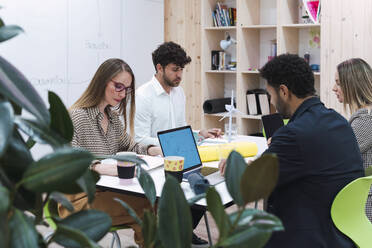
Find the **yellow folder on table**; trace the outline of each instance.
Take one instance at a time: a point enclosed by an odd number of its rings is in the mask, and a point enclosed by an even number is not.
[[[227,158],[231,151],[235,150],[240,153],[243,157],[247,157],[254,156],[257,154],[258,150],[257,144],[254,142],[233,142],[229,143],[216,145],[198,146],[198,149],[202,163],[203,162],[217,161],[223,158]]]

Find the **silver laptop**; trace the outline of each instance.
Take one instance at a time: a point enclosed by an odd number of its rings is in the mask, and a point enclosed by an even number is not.
[[[187,180],[187,178],[191,173],[200,172],[202,164],[195,140],[193,134],[192,130],[190,126],[185,126],[177,128],[162,131],[157,134],[162,151],[164,156],[180,156],[184,157],[184,179]],[[218,171],[205,177],[211,185],[215,185],[219,183],[224,181],[224,177],[220,175],[219,171]]]

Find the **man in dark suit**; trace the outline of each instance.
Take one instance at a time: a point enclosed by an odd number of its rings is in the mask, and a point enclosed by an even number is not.
[[[277,130],[269,142],[269,148],[264,152],[276,154],[279,160],[279,178],[276,187],[269,198],[267,211],[279,217],[282,221],[285,228],[284,232],[274,232],[271,238],[265,247],[305,248],[336,247],[353,247],[353,243],[345,236],[339,232],[333,224],[330,214],[331,205],[336,194],[351,181],[364,175],[361,157],[356,139],[348,122],[339,114],[333,110],[327,109],[315,94],[313,73],[307,63],[297,55],[285,54],[277,57],[267,63],[260,71],[261,76],[267,80],[267,90],[271,97],[271,102],[284,118],[290,118],[289,124]]]

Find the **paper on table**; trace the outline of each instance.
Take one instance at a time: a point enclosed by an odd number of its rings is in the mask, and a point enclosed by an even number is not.
[[[139,157],[146,161],[148,165],[149,166],[143,165],[142,167],[143,169],[148,170],[156,168],[163,165],[164,163],[164,158],[162,157],[157,156],[139,155]]]

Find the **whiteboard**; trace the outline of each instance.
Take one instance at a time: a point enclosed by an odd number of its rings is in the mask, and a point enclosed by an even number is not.
[[[47,92],[50,90],[58,94],[66,106],[68,108],[79,98],[88,85],[99,65],[108,58],[119,57],[128,63],[134,72],[136,79],[136,87],[150,80],[155,71],[152,61],[151,53],[164,41],[164,0],[1,0],[0,15],[6,24],[15,24],[20,26],[24,29],[25,33],[0,44],[0,55],[9,61],[26,76],[39,93],[48,107]],[[30,150],[35,160],[52,151],[49,146],[37,144]]]
[[[17,24],[24,29],[25,33],[5,42],[0,44],[0,54],[9,61],[23,73],[37,90],[47,104],[47,90],[53,91],[59,95],[67,107],[71,106],[80,96],[87,87],[99,65],[108,58],[118,57],[124,60],[131,66],[136,78],[136,87],[150,80],[155,70],[152,62],[151,53],[164,41],[164,0],[25,0],[1,0],[0,15],[7,24]]]

